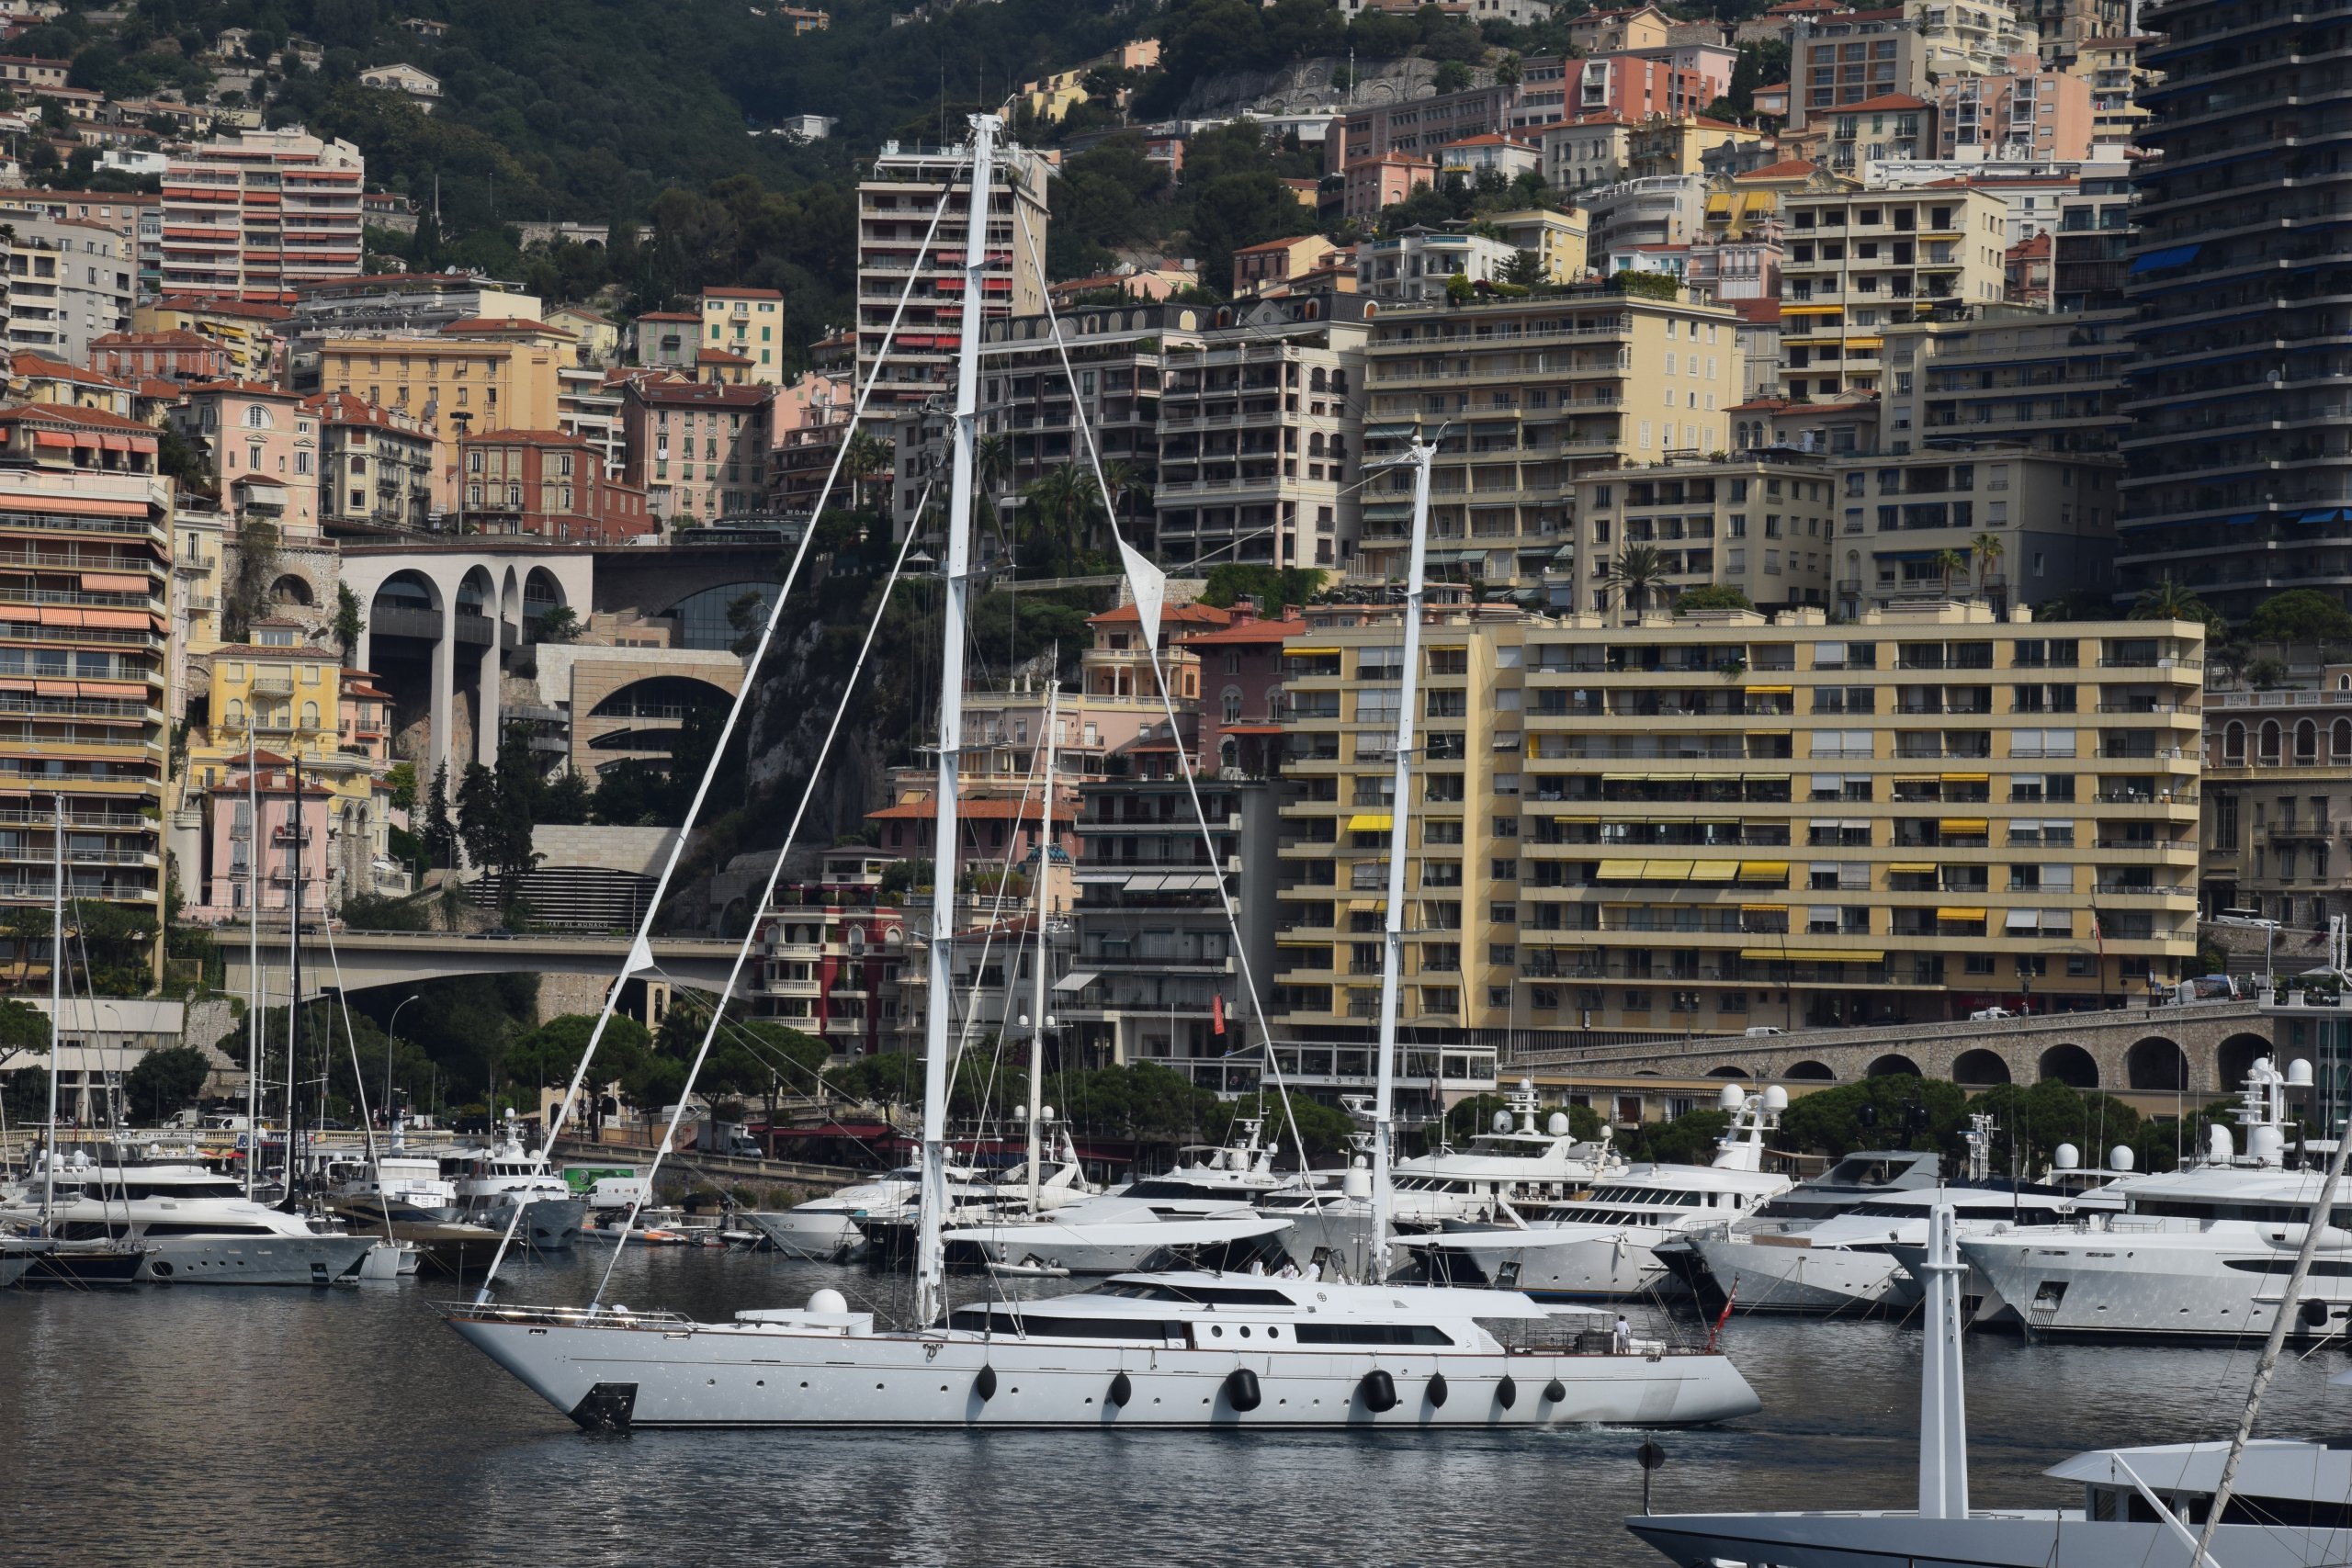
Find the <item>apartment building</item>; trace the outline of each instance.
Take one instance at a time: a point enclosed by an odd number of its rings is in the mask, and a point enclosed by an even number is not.
[[[571,361],[570,334],[530,319],[458,321],[427,336],[328,336],[320,342],[315,365],[298,370],[296,384],[302,390],[341,392],[413,416],[432,429],[435,440],[434,510],[446,513],[457,507],[457,443],[470,431],[492,428],[554,429],[558,423],[559,369]]]
[[[2352,428],[2343,421],[2344,318],[2335,299],[2340,248],[2334,240],[2337,188],[2302,136],[2281,135],[2280,125],[2334,126],[2352,107],[2335,64],[2312,54],[2285,54],[2250,69],[2243,13],[2211,0],[2182,0],[2165,8],[2165,40],[2142,48],[2138,59],[2164,75],[2140,97],[2154,115],[2141,130],[2141,144],[2159,154],[2134,164],[2138,231],[2124,288],[2138,311],[2124,451],[2130,468],[2122,586],[2135,592],[2166,578],[2191,587],[2220,614],[2241,620],[2271,593],[2307,586],[2338,598],[2352,589],[2352,527],[2343,510],[2352,496]]]
[[[1570,528],[1576,605],[1599,615],[1669,608],[1679,594],[1701,586],[1734,587],[1762,610],[1827,605],[1837,547],[1837,478],[1818,456],[1778,451],[1738,454],[1721,460],[1678,459],[1634,468],[1609,469],[1576,479]],[[1636,590],[1620,571],[1629,551],[1647,551],[1661,575]]]
[[[138,333],[187,332],[219,344],[228,356],[230,378],[249,380],[273,379],[285,369],[283,332],[290,314],[284,306],[190,295],[175,295],[141,304],[133,310],[133,330]]]
[[[46,909],[51,898],[55,808],[66,810],[65,873],[71,896],[124,906],[153,920],[155,972],[159,979],[165,885],[162,837],[170,735],[168,621],[172,486],[154,470],[158,438],[153,429],[98,411],[23,404],[0,412],[0,556],[10,565],[0,592],[0,903]],[[11,942],[17,976],[37,964],[46,984],[47,949],[38,939]]]
[[[1356,482],[1363,424],[1362,392],[1368,308],[1362,295],[1330,294],[1239,302],[1200,316],[1206,326],[1196,352],[1167,355],[1162,364],[1155,540],[1160,561],[1172,567],[1237,561],[1287,567],[1341,568],[1354,547],[1362,507]]]
[[[1827,166],[1840,175],[1864,177],[1872,172],[1872,165],[1890,160],[1907,160],[1934,156],[1941,109],[1937,104],[1904,94],[1891,94],[1838,107],[1816,117],[1829,128],[1824,149]]]
[[[76,365],[90,365],[97,340],[130,329],[137,289],[137,264],[133,247],[114,224],[102,220],[26,213],[9,220],[12,233],[6,243],[6,330],[9,347],[30,350]]]
[[[1938,79],[1996,73],[2020,56],[2030,62],[2038,56],[2039,32],[2030,8],[2013,6],[2003,0],[1904,0],[1903,16],[1915,27],[1923,46],[1927,73]]]
[[[879,901],[880,873],[888,858],[847,849],[826,853],[820,881],[779,888],[763,925],[757,973],[751,983],[756,1012],[823,1039],[836,1056],[846,1060],[895,1048],[899,1038],[901,970],[907,963],[907,909]]]
[[[656,529],[644,490],[607,477],[601,454],[589,441],[563,432],[495,429],[465,436],[459,446],[463,474],[462,530],[469,533],[530,535],[559,543],[619,544]]]
[[[1935,85],[1940,157],[1994,161],[2077,160],[2089,157],[2094,141],[2092,87],[2083,77],[2063,72],[2007,70],[1978,75],[1947,77]]]
[[[1993,1003],[2041,1010],[2099,1007],[2194,962],[2201,627],[2175,622],[2033,624],[1977,606],[1930,603],[1829,626],[1821,612],[1656,614],[1622,627],[1595,615],[1542,619],[1496,606],[1432,608],[1424,629],[1423,757],[1414,770],[1405,1021],[1571,1043],[1588,1029],[1702,1032],[1944,1021]],[[1279,890],[1283,999],[1293,1029],[1364,1024],[1375,1010],[1400,631],[1394,612],[1312,609],[1306,649],[1294,649]]]
[[[1705,174],[1710,154],[1726,147],[1757,145],[1767,140],[1762,130],[1718,120],[1695,112],[1678,116],[1660,113],[1637,118],[1626,140],[1625,164],[1627,174],[1635,178]]]
[[[1579,198],[1588,214],[1588,250],[1593,257],[1637,247],[1686,244],[1703,230],[1708,191],[1705,175],[1656,175],[1589,189]]]
[[[1916,23],[1899,9],[1798,14],[1790,22],[1791,71],[1788,130],[1800,132],[1839,107],[1894,95],[1923,98],[1928,86],[1929,50]]]
[[[1385,208],[1407,200],[1416,189],[1435,187],[1440,173],[1436,161],[1406,152],[1390,151],[1361,158],[1348,164],[1343,171],[1343,215],[1352,219],[1375,219]]]
[[[1884,334],[1880,446],[1897,455],[1931,443],[2021,443],[2037,451],[2057,454],[2112,452],[2123,423],[2121,400],[2130,352],[2130,314],[2121,309],[2065,312],[2034,311],[2005,305],[1973,307],[1963,315],[1932,317],[1888,325]]]
[[[1652,461],[1676,450],[1707,452],[1723,446],[1742,380],[1733,311],[1676,291],[1670,298],[1598,285],[1456,309],[1425,308],[1385,310],[1374,321],[1366,355],[1365,462],[1396,459],[1415,438],[1436,441],[1430,529],[1430,562],[1438,576],[1503,584],[1537,581],[1569,542],[1566,530],[1568,486],[1580,474]],[[1409,546],[1411,476],[1398,466],[1377,475],[1365,487],[1354,575],[1372,582],[1402,577]]]
[[[1579,116],[1544,129],[1542,139],[1544,172],[1547,185],[1555,190],[1581,192],[1587,188],[1613,185],[1627,177],[1634,121],[1612,111]]]
[[[2111,455],[2055,456],[2018,443],[1978,442],[1930,443],[1910,455],[1868,454],[1838,460],[1838,604],[1841,614],[1919,597],[1973,593],[2004,615],[2013,604],[2029,607],[2075,593],[2106,594],[2114,590],[2113,560],[2121,466]]]
[[[627,486],[644,493],[650,515],[662,525],[710,521],[761,509],[766,491],[773,388],[661,381],[645,378],[628,381],[624,389],[621,418],[628,465],[623,477]]]
[[[316,423],[319,482],[318,524],[331,535],[381,530],[422,531],[431,520],[435,443],[431,428],[414,417],[342,393],[330,391],[303,400],[300,407]]]
[[[1571,283],[1582,280],[1588,262],[1586,215],[1576,208],[1564,212],[1548,209],[1532,209],[1485,214],[1481,220],[1497,231],[1514,252],[1524,252],[1536,257],[1544,280],[1554,283]]]
[[[2250,909],[2301,932],[2324,931],[2332,916],[2352,914],[2346,894],[2346,856],[2352,855],[2352,667],[2328,664],[2312,685],[2276,691],[2216,690],[2207,693],[2203,712],[2204,804],[2202,877],[2207,916],[2227,909]]]
[[[357,276],[361,270],[365,159],[352,143],[312,137],[298,126],[271,130],[246,130],[173,157],[164,177],[161,285],[164,292],[285,303],[306,283]]]
[[[858,186],[859,213],[856,381],[864,386],[882,355],[885,335],[912,277],[913,286],[874,397],[879,404],[920,402],[933,392],[951,387],[961,319],[968,215],[969,181],[959,178],[964,156],[956,148],[907,148],[888,141]],[[991,175],[987,272],[982,283],[989,317],[1035,315],[1044,311],[1049,166],[1042,157],[1015,148],[1005,152]],[[944,199],[946,209],[927,250],[923,241]]]
[[[2132,242],[2132,179],[2126,170],[2111,168],[2104,172],[2084,172],[2073,191],[2061,193],[2060,220],[2052,233],[2052,308],[2059,311],[2099,312],[2119,308],[2124,304],[2128,253]]]
[[[1024,488],[1062,464],[1087,461],[1078,419],[1084,416],[1102,461],[1126,465],[1144,491],[1159,480],[1161,372],[1171,355],[1197,353],[1213,313],[1196,306],[1140,305],[1081,308],[1058,317],[1059,342],[1043,315],[988,322],[983,330],[978,427],[981,437],[1001,437],[1009,467],[996,492],[1001,507],[1014,509]],[[917,463],[900,477],[919,493],[922,482],[944,469],[926,467],[902,444],[899,454],[902,468]],[[1079,382],[1074,389],[1064,368],[1065,355]],[[829,454],[831,443],[814,442]]]
[[[2138,102],[2137,93],[2153,80],[2153,73],[2139,62],[2139,53],[2152,39],[2134,36],[2105,36],[2084,39],[2067,68],[2089,84],[2093,145],[2119,156],[2128,152],[2150,112]]]
[[[1801,192],[1787,197],[1788,251],[1782,265],[1782,390],[1792,400],[1825,400],[1881,389],[1884,332],[1889,325],[1942,307],[1996,303],[2004,297],[2006,246],[2003,207],[1998,198],[1971,188],[1892,192]]]
[[[782,294],[775,289],[742,288],[707,288],[698,298],[703,348],[729,352],[745,361],[745,381],[779,388],[783,383],[785,305]]]
[[[1466,231],[1443,232],[1415,225],[1385,238],[1363,241],[1356,248],[1357,293],[1380,302],[1380,307],[1445,300],[1453,277],[1460,276],[1471,284],[1499,282],[1518,254],[1510,243]]]
[[[374,335],[430,336],[457,322],[481,320],[543,320],[542,300],[514,284],[497,281],[469,271],[379,273],[305,284],[293,303],[290,332],[303,337]]]
[[[1577,115],[1611,113],[1639,123],[1653,116],[1679,118],[1702,115],[1727,87],[1727,73],[1720,76],[1706,69],[1686,67],[1670,59],[1632,52],[1592,56],[1573,62],[1570,107]]]
[[[223,500],[236,518],[258,517],[275,525],[286,536],[315,536],[318,528],[319,422],[297,394],[273,386],[243,382],[221,382],[189,388],[169,414],[175,432],[204,454],[220,481]]]

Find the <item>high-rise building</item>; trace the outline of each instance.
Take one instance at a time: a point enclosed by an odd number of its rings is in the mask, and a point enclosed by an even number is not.
[[[1726,445],[1728,411],[1740,398],[1742,376],[1735,311],[1696,299],[1661,277],[1657,290],[1595,286],[1457,309],[1425,307],[1383,311],[1374,321],[1365,356],[1364,460],[1393,457],[1416,437],[1436,441],[1429,555],[1435,575],[1502,583],[1538,580],[1566,544],[1567,488],[1581,473],[1659,459],[1671,451],[1710,452]],[[1402,577],[1411,509],[1409,472],[1399,467],[1375,476],[1364,491],[1354,571],[1370,581]]]
[[[2118,309],[2052,313],[1996,304],[1956,318],[1932,317],[1887,326],[1883,356],[1890,373],[1882,390],[1881,449],[1898,455],[1936,443],[2019,443],[2046,453],[2112,452],[2123,423],[2120,411],[2129,347],[2130,312]]]
[[[1882,353],[1886,327],[1938,310],[1999,302],[2005,291],[2006,209],[2000,198],[1974,189],[1940,187],[1913,191],[1799,192],[1785,197],[1789,246],[1782,263],[1782,389],[1789,399],[1827,399],[1882,390]]]
[[[243,130],[233,139],[214,140],[172,160],[164,177],[162,289],[166,293],[288,302],[304,283],[358,276],[361,270],[365,163],[359,150],[345,141],[322,141],[296,126],[272,130]]]
[[[51,897],[52,810],[62,797],[66,812],[65,875],[72,897],[127,906],[153,921],[151,964],[159,963],[165,880],[161,828],[169,745],[166,575],[170,570],[172,486],[156,472],[157,432],[135,421],[93,410],[28,403],[0,412],[0,557],[15,568],[0,584],[0,905],[47,907]],[[46,964],[45,947],[37,942],[15,944],[17,964]]]
[[[2220,0],[2172,0],[2142,18],[2168,36],[2139,55],[2165,79],[2142,95],[2153,111],[2140,143],[2157,154],[2134,164],[2139,236],[2124,288],[2136,310],[2124,453],[2129,466],[2121,587],[2133,592],[2166,578],[2192,588],[2216,612],[2241,620],[2265,598],[2285,588],[2313,588],[2338,598],[2352,596],[2352,427],[2342,419],[2346,313],[2336,300],[2344,269],[2335,231],[2335,178],[2296,127],[2317,122],[2345,99],[2333,65],[2308,54],[2280,54],[2248,76],[2244,14]]]
[[[1942,1021],[1988,1005],[2093,1009],[2177,976],[2196,954],[2199,626],[2169,621],[2035,624],[1974,604],[1928,603],[1829,625],[1820,611],[1543,619],[1495,605],[1433,605],[1426,622],[1408,859],[1404,1021],[1411,1029],[1513,1030],[1523,1043],[1601,1029],[1693,1032]],[[1402,637],[1394,611],[1317,606],[1289,655],[1291,704],[1277,897],[1285,1034],[1362,1036],[1376,1014]]]
[[[968,230],[969,183],[963,152],[954,148],[907,148],[888,141],[858,186],[859,213],[856,380],[862,387],[872,374],[895,313],[899,324],[874,397],[878,403],[919,403],[933,392],[951,387],[961,319]],[[1044,311],[1050,168],[1039,156],[1014,147],[1003,152],[991,175],[986,275],[981,281],[989,317],[1037,315]],[[931,225],[944,200],[945,208],[933,232]]]

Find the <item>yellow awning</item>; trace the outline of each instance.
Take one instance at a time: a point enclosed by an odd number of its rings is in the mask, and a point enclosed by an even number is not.
[[[1277,947],[1317,951],[1329,954],[1330,944],[1328,941],[1304,941],[1278,940]]]
[[[1843,310],[1842,304],[1815,304],[1801,303],[1790,304],[1784,303],[1780,310],[1782,316],[1796,315],[1838,315]]]
[[[1789,728],[1779,728],[1775,729],[1749,729],[1744,732],[1747,737],[1756,738],[1788,737],[1792,733]]]
[[[1883,338],[1875,336],[1849,337],[1845,340],[1847,347],[1877,347],[1882,345]]]
[[[1990,774],[1985,773],[1946,773],[1939,776],[1942,783],[1989,783]]]
[[[1284,646],[1283,657],[1339,657],[1342,650],[1338,648],[1311,648]]]
[[[1939,908],[1937,911],[1938,920],[1968,923],[1982,923],[1987,917],[1987,910],[1981,908]]]
[[[1644,880],[1657,881],[1687,880],[1690,877],[1695,863],[1688,860],[1650,859],[1641,863],[1641,875]]]
[[[1351,912],[1366,912],[1379,909],[1385,907],[1385,898],[1353,898],[1348,901],[1348,908]]]
[[[1941,819],[1939,831],[1945,834],[1964,836],[1985,834],[1988,830],[1987,819],[1971,818]]]
[[[1770,905],[1742,904],[1739,908],[1743,914],[1782,914],[1786,912],[1785,906]]]
[[[1938,868],[1934,863],[1895,863],[1889,865],[1886,870],[1894,874],[1934,874]]]
[[[1642,879],[1645,863],[1638,860],[1604,860],[1600,863],[1596,874],[1602,881],[1631,881]]]
[[[1347,829],[1351,832],[1381,832],[1392,830],[1394,825],[1392,813],[1356,813],[1350,818]]]
[[[1774,962],[1785,959],[1792,962],[1876,964],[1883,961],[1883,952],[1791,948],[1783,952],[1776,948],[1741,949],[1741,959],[1752,962]]]
[[[1601,820],[1600,817],[1589,815],[1568,815],[1566,816],[1555,816],[1549,818],[1553,822],[1560,824],[1598,825]]]
[[[1727,883],[1734,880],[1737,873],[1737,863],[1727,861],[1697,861],[1690,863],[1689,880],[1695,882],[1717,882]]]
[[[1751,685],[1743,689],[1749,694],[1793,694],[1793,685]]]
[[[1789,863],[1784,862],[1742,862],[1739,867],[1739,879],[1745,881],[1783,879],[1789,874]]]

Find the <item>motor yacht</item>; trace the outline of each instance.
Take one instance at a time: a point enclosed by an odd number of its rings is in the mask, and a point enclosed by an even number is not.
[[[1818,1176],[1804,1180],[1739,1221],[1711,1228],[1735,1237],[1799,1235],[1826,1220],[1890,1193],[1935,1188],[1940,1181],[1940,1156],[1931,1150],[1860,1150],[1839,1156]],[[1668,1239],[1655,1249],[1661,1262],[1698,1296],[1720,1306],[1727,1298],[1695,1243],[1709,1228],[1686,1236]],[[1748,1310],[1744,1301],[1737,1310]]]
[[[456,1183],[443,1174],[438,1157],[408,1153],[397,1122],[388,1149],[371,1158],[362,1156],[341,1155],[325,1161],[322,1175],[329,1208],[357,1223],[379,1226],[387,1222],[448,1223],[461,1219],[462,1208]]]
[[[1240,1269],[1253,1261],[1279,1266],[1288,1256],[1281,1241],[1292,1222],[1230,1201],[1157,1199],[1124,1193],[1090,1198],[1032,1220],[951,1228],[942,1234],[950,1268],[978,1267],[1061,1274],[1113,1274],[1165,1265],[1159,1259],[1183,1258],[1206,1269]]]
[[[1753,1093],[1726,1084],[1720,1103],[1735,1114],[1710,1165],[1639,1164],[1602,1179],[1587,1197],[1548,1204],[1544,1218],[1514,1224],[1453,1227],[1435,1235],[1405,1238],[1421,1278],[1462,1283],[1490,1284],[1544,1298],[1616,1298],[1652,1293],[1682,1294],[1687,1290],[1657,1256],[1657,1245],[1713,1222],[1737,1219],[1792,1188],[1788,1177],[1763,1171],[1764,1140],[1788,1101],[1778,1085]]]
[[[512,1222],[514,1209],[521,1207],[523,1219],[514,1231],[516,1239],[539,1251],[569,1251],[578,1241],[588,1202],[549,1168],[543,1154],[524,1145],[519,1122],[510,1113],[496,1142],[489,1148],[459,1151],[440,1157],[440,1173],[453,1182],[458,1199],[457,1220],[503,1233]]]
[[[76,1149],[61,1155],[54,1178],[51,1233],[61,1242],[96,1243],[120,1239],[142,1250],[139,1279],[154,1281],[270,1285],[321,1285],[352,1283],[375,1237],[327,1230],[294,1213],[245,1201],[236,1179],[207,1170],[192,1155],[149,1148]],[[19,1225],[37,1224],[49,1174],[44,1152],[1,1217]]]
[[[2212,1337],[2234,1339],[2267,1332],[2323,1178],[2320,1170],[2292,1168],[2285,1140],[2288,1091],[2310,1084],[2310,1064],[2297,1060],[2284,1075],[2266,1057],[2255,1063],[2243,1089],[2237,1123],[2247,1143],[2239,1153],[2228,1127],[2213,1126],[2204,1159],[2178,1171],[2126,1177],[2106,1190],[2120,1201],[2120,1212],[2076,1214],[2070,1223],[1962,1236],[1961,1252],[2032,1334],[2056,1337]],[[2352,1204],[2337,1201],[2304,1291],[2301,1328],[2322,1333],[2352,1319]]]

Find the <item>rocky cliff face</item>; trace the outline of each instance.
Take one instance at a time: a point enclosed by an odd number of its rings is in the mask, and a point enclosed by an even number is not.
[[[1232,73],[1199,82],[1180,107],[1180,116],[1191,118],[1254,114],[1303,113],[1322,108],[1391,104],[1432,95],[1436,63],[1417,58],[1378,62],[1359,62],[1356,85],[1345,93],[1336,84],[1336,73],[1348,65],[1344,58],[1319,58],[1300,62],[1274,73]],[[1478,71],[1473,76],[1481,85],[1491,80],[1491,72]]]

